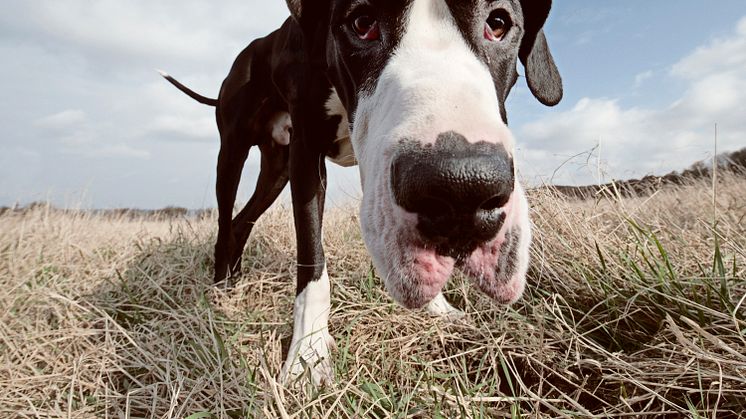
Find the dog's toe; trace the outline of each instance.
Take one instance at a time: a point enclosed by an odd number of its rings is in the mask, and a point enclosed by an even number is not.
[[[459,321],[464,318],[466,314],[450,305],[442,294],[441,292],[427,305],[426,310],[431,316],[440,318],[446,321],[451,322]]]
[[[283,384],[289,387],[311,383],[315,386],[319,387],[328,386],[334,382],[334,374],[329,357],[324,358],[298,358],[298,360],[290,365],[286,362],[281,373],[280,380]]]
[[[289,386],[306,383],[310,380],[313,385],[318,386],[331,385],[334,381],[334,372],[330,357],[330,350],[336,349],[336,345],[334,340],[328,332],[324,331],[291,343],[287,358],[283,366],[280,377],[281,382]]]

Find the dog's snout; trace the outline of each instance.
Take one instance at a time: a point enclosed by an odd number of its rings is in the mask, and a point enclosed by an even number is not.
[[[424,145],[412,142],[403,142],[393,160],[391,168],[392,190],[397,204],[406,210],[418,215],[418,228],[424,237],[438,246],[449,248],[448,252],[468,251],[463,247],[471,247],[495,237],[505,219],[503,208],[507,204],[514,189],[515,179],[512,158],[501,144],[482,142],[470,143],[461,134],[449,132],[440,135],[434,145]]]

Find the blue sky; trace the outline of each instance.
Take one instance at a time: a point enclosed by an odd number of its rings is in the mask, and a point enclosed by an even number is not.
[[[564,72],[567,96],[561,107],[568,108],[581,97],[617,97],[621,104],[627,106],[664,106],[679,97],[685,85],[665,77],[671,65],[691,53],[695,48],[707,45],[715,38],[726,38],[732,35],[739,20],[746,15],[746,2],[735,0],[699,1],[659,0],[651,1],[631,0],[619,1],[597,0],[556,1],[547,30],[552,34],[555,55]],[[637,76],[653,72],[645,80],[645,90],[636,85]]]
[[[0,52],[5,59],[0,71],[0,123],[4,131],[0,139],[0,206],[46,199],[63,206],[156,208],[171,205],[194,208],[214,206],[213,185],[218,142],[212,109],[194,103],[161,80],[154,69],[163,68],[204,94],[214,96],[236,54],[252,39],[276,28],[288,16],[283,0],[168,1],[5,0],[0,18]],[[521,79],[508,100],[508,115],[518,143],[518,168],[526,182],[592,183],[598,181],[599,163],[603,180],[666,173],[712,155],[713,124],[720,124],[720,150],[746,147],[746,3],[742,0],[693,1],[689,0],[646,1],[568,0],[556,2],[546,29],[549,41],[565,82],[565,98],[559,106],[547,109],[534,100]],[[343,203],[360,196],[356,170],[330,168],[330,203]],[[258,167],[255,154],[246,168],[239,198],[248,199]],[[587,154],[600,143],[600,153]]]

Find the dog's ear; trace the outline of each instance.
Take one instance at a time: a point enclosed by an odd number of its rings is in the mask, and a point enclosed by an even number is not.
[[[549,48],[543,29],[544,24],[548,16],[551,5],[551,0],[521,0],[523,9],[525,33],[519,51],[519,57],[525,68],[526,78],[530,89],[534,96],[544,105],[553,106],[561,101],[563,94],[562,80]]]
[[[299,24],[304,33],[304,36],[315,36],[322,32],[325,36],[328,29],[328,0],[286,0],[286,3],[293,19]]]
[[[292,16],[296,21],[300,21],[300,19],[302,11],[302,1],[300,0],[286,0],[287,5]]]

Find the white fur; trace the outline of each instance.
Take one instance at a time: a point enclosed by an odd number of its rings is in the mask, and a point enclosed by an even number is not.
[[[310,373],[310,377],[314,384],[332,383],[333,373],[329,356],[329,351],[334,345],[334,341],[328,331],[328,320],[330,309],[330,280],[325,267],[320,279],[310,283],[296,298],[294,306],[294,330],[289,352],[281,373],[281,379],[287,383],[303,375],[307,368]]]
[[[290,115],[288,112],[277,112],[270,118],[269,125],[272,137],[277,144],[285,146],[290,145],[290,131],[292,127],[292,123]]]
[[[441,292],[426,306],[426,311],[431,315],[435,317],[439,317],[449,321],[459,320],[465,316],[463,312],[450,305]]]
[[[530,247],[532,239],[532,228],[529,214],[530,208],[523,188],[520,184],[516,184],[516,189],[520,195],[520,199],[518,209],[513,215],[513,220],[507,227],[520,226],[521,232],[519,242],[519,248],[517,254],[518,261],[516,263],[517,269],[513,278],[513,282],[521,286],[517,298],[521,296],[525,287],[525,278],[528,270],[530,259]]]
[[[332,88],[331,93],[325,105],[329,117],[339,116],[341,119],[337,131],[335,143],[339,143],[339,155],[332,157],[326,157],[332,162],[343,167],[350,167],[357,164],[350,138],[349,122],[348,115],[337,93],[336,89]]]
[[[341,116],[336,141],[341,142],[342,153],[329,159],[345,167],[359,162],[364,195],[361,205],[361,222],[364,239],[378,271],[395,300],[414,306],[425,306],[429,313],[451,319],[459,318],[464,315],[447,303],[440,290],[444,284],[426,277],[449,277],[455,261],[418,246],[417,217],[396,205],[390,189],[389,169],[393,152],[402,138],[432,144],[440,133],[456,131],[472,142],[483,141],[502,144],[511,156],[514,150],[514,139],[500,117],[500,106],[489,69],[475,55],[461,35],[445,0],[414,0],[406,18],[406,29],[399,46],[382,72],[374,91],[368,96],[359,98],[356,117],[351,136],[347,113],[334,89],[326,103],[327,116]],[[328,275],[325,268],[322,277],[309,285],[296,299],[294,307],[294,329],[292,341],[281,377],[286,381],[301,376],[308,368],[312,382],[319,384],[334,379],[328,352],[335,343],[327,331],[330,306],[330,288]],[[516,184],[516,191],[506,207],[508,214],[505,224],[492,243],[502,243],[510,229],[520,228],[517,268],[510,279],[499,284],[499,293],[519,297],[523,290],[528,263],[530,228],[526,198],[521,186]],[[418,281],[425,283],[418,288],[410,285]]]
[[[526,275],[529,264],[529,256],[531,237],[531,227],[528,213],[529,209],[525,193],[520,184],[516,184],[514,193],[506,210],[508,215],[501,233],[493,241],[482,246],[464,262],[464,270],[479,287],[483,291],[499,302],[506,304],[511,304],[517,301],[523,294],[526,282]],[[494,268],[503,263],[514,268],[510,270],[503,266],[499,269]],[[505,256],[513,254],[516,260],[508,261]],[[511,233],[510,240],[507,236]]]
[[[380,76],[377,86],[371,95],[359,99],[352,135],[352,144],[359,163],[363,190],[363,199],[361,205],[361,221],[364,238],[379,274],[383,277],[390,294],[399,302],[414,301],[419,305],[423,298],[435,298],[438,284],[432,286],[421,296],[404,295],[407,288],[416,278],[416,269],[412,267],[418,261],[410,255],[416,250],[416,217],[394,204],[390,188],[389,169],[394,148],[401,139],[415,140],[424,143],[433,143],[441,132],[457,131],[472,142],[484,141],[503,144],[508,153],[513,155],[515,141],[500,115],[500,106],[489,69],[475,55],[461,35],[447,5],[444,0],[415,0],[410,9],[405,32],[397,49]],[[442,272],[453,268],[446,263],[438,265]]]

